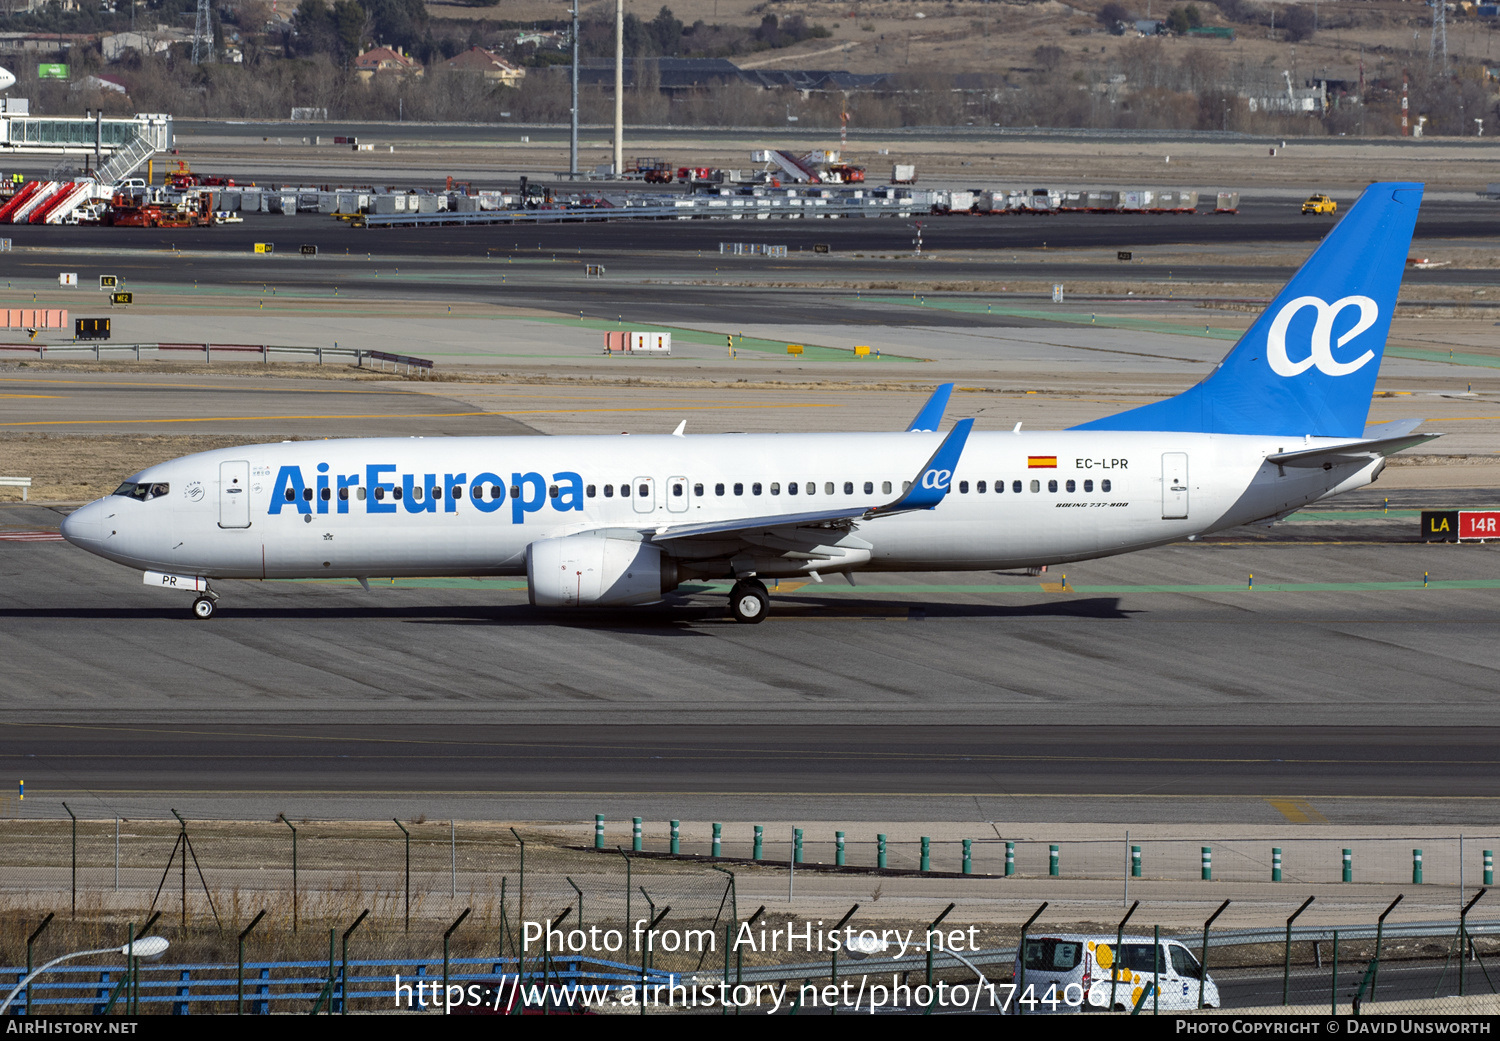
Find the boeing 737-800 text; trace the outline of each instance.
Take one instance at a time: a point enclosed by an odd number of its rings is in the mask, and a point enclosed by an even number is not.
[[[1367,414],[1422,194],[1421,184],[1373,184],[1208,378],[1178,396],[1063,431],[974,431],[972,418],[938,432],[950,387],[942,387],[905,432],[821,434],[613,436],[361,439],[266,444],[203,453],[150,467],[65,519],[62,534],[78,547],[145,572],[147,584],[193,591],[196,617],[212,617],[219,597],[216,580],[388,576],[527,576],[531,603],[549,608],[652,604],[687,579],[733,579],[730,610],[742,622],[761,622],[770,606],[763,578],[882,571],[952,571],[1034,567],[1134,551],[1284,514],[1376,479],[1388,455],[1438,436],[1414,433],[1420,419],[1366,429]]]

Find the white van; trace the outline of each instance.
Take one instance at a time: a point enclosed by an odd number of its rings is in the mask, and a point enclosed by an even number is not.
[[[1130,1010],[1152,980],[1158,981],[1159,998],[1147,997],[1142,1011],[1156,1009],[1177,1011],[1198,1007],[1201,987],[1204,1006],[1217,1008],[1221,1000],[1212,976],[1205,977],[1197,958],[1183,943],[1164,939],[1154,953],[1152,936],[1126,935],[1116,951],[1115,936],[1077,934],[1027,936],[1024,952],[1025,962],[1024,979],[1019,955],[1015,963],[1013,981],[1017,987],[1012,1010],[1025,1013],[1081,1011],[1084,1006]]]

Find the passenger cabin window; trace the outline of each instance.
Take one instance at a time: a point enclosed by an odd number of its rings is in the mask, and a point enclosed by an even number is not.
[[[700,497],[704,495],[704,486],[700,483],[695,483],[693,487],[693,495]]]
[[[735,496],[742,496],[744,493],[744,487],[742,483],[735,483],[733,487],[733,492]],[[757,487],[756,494],[759,493]]]
[[[854,486],[853,482],[844,482],[844,486],[843,490],[845,495],[850,495],[854,494]]]
[[[780,495],[780,486],[779,482],[771,482],[769,490],[771,495]]]
[[[1086,492],[1092,492],[1094,489],[1094,482],[1090,479],[1086,479],[1083,483],[1083,490]]]
[[[797,482],[789,482],[788,487],[788,495],[798,495],[799,487]],[[773,494],[775,490],[775,486],[773,484]]]
[[[982,494],[986,492],[986,481],[980,481],[976,483],[976,493]]]
[[[1048,480],[1048,491],[1052,493],[1056,493],[1058,489],[1058,482],[1055,480]]]
[[[874,494],[874,483],[870,481],[866,481],[863,486],[864,494],[869,495]]]
[[[650,496],[650,486],[646,484],[640,484],[637,490],[638,497],[646,498]]]
[[[1023,483],[1019,480],[1014,480],[1012,483],[1012,493],[1021,493],[1023,489]],[[1037,490],[1033,487],[1033,491]],[[1034,485],[1037,482],[1033,482]]]
[[[884,481],[882,484],[882,494],[891,494],[892,486],[890,481]]]
[[[959,484],[959,493],[965,494],[969,492],[969,481],[961,481]]]
[[[1074,480],[1070,479],[1066,481],[1065,487],[1067,492],[1072,493],[1076,491],[1076,485]]]
[[[360,501],[364,501],[366,498],[366,489],[363,485],[356,488],[356,498]]]
[[[715,488],[715,496],[723,496],[725,493],[725,485],[722,483],[716,483]]]
[[[549,486],[548,492],[549,497],[555,499],[559,497],[560,490],[558,485],[553,484]]]
[[[805,489],[806,494],[811,495],[816,493],[816,482],[807,482]]]
[[[591,498],[596,497],[596,486],[591,484],[586,486],[585,493],[586,497]]]
[[[835,486],[833,482],[825,482],[825,494],[831,495],[835,493]]]
[[[613,497],[615,492],[613,484],[608,484],[603,487],[603,491],[604,497]]]
[[[752,483],[752,495],[758,496],[762,494],[762,485],[758,482]]]
[[[1108,479],[1102,479],[1100,485],[1101,491],[1107,493],[1111,491],[1111,481]]]
[[[1040,480],[1030,480],[1030,491],[1037,494],[1041,489]]]
[[[347,487],[341,487],[338,492],[340,501],[347,501],[349,496]]]

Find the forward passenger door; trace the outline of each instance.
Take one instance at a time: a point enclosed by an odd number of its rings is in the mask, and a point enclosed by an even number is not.
[[[238,460],[221,463],[219,487],[219,506],[220,510],[219,527],[229,529],[242,529],[251,526],[250,514],[249,461]]]

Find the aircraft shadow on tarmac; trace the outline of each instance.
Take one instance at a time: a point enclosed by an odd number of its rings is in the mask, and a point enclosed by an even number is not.
[[[439,604],[395,607],[274,607],[226,606],[208,627],[230,626],[237,619],[284,621],[391,621],[430,625],[497,625],[519,627],[565,627],[586,629],[671,632],[687,635],[691,624],[734,624],[725,608],[716,601],[709,603],[675,603],[628,609],[538,609],[525,604],[480,606]],[[1014,605],[961,604],[842,598],[834,602],[812,598],[781,596],[774,598],[769,622],[803,619],[858,619],[919,621],[929,619],[1017,619],[1051,617],[1095,619],[1125,619],[1138,612],[1121,609],[1119,597],[1100,597]],[[185,604],[144,608],[106,608],[0,609],[0,618],[142,621],[165,619],[191,622]]]

